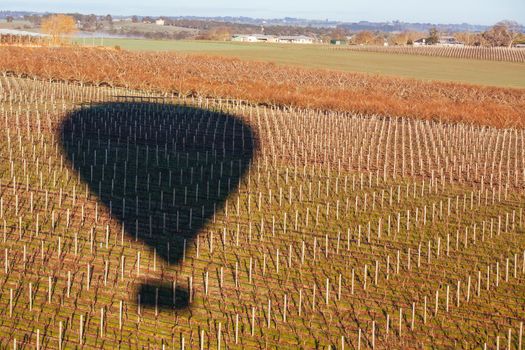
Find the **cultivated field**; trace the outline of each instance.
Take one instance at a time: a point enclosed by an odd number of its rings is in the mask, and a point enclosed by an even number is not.
[[[351,112],[366,115],[372,114],[451,122],[461,122],[499,127],[525,127],[525,90],[467,85],[441,82],[426,82],[418,80],[354,73],[296,68],[271,63],[251,62],[231,58],[189,55],[170,53],[146,53],[97,49],[60,48],[52,49],[41,48],[35,49],[8,47],[0,50],[0,71],[18,76],[123,87],[157,92],[161,94],[220,98],[239,99],[267,105],[290,106],[328,111]]]
[[[235,57],[245,60],[263,61],[302,67],[327,69],[346,72],[357,72],[396,76],[426,80],[450,81],[474,84],[507,87],[525,87],[525,68],[524,63],[502,62],[475,59],[436,57],[413,55],[394,55],[382,52],[366,52],[338,49],[325,45],[298,45],[262,44],[198,41],[178,41],[127,39],[106,39],[93,41],[95,45],[104,45],[110,47],[119,46],[124,49],[140,52],[151,51],[190,53]],[[82,40],[78,39],[78,43],[82,44]]]
[[[82,348],[301,348],[363,349],[368,348],[521,348],[523,341],[525,269],[525,134],[523,129],[508,129],[381,116],[257,106],[243,101],[177,97],[167,93],[161,98],[135,90],[5,77],[0,78],[0,207],[2,267],[0,285],[0,347],[49,349]]]
[[[471,59],[514,62],[525,63],[525,50],[517,48],[493,47],[449,47],[427,46],[422,47],[400,46],[355,46],[351,45],[347,46],[336,47],[338,49],[365,52],[373,52],[397,54],[410,55],[416,55],[436,57],[443,57]]]

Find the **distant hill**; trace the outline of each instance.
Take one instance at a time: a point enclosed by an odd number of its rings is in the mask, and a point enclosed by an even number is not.
[[[269,18],[255,18],[240,16],[218,16],[214,17],[192,16],[157,16],[174,21],[187,21],[220,22],[230,24],[234,24],[254,26],[277,26],[298,27],[321,28],[342,28],[348,31],[356,32],[365,30],[370,31],[392,32],[411,31],[425,32],[434,27],[443,32],[461,32],[465,31],[476,32],[481,32],[486,30],[491,25],[475,25],[467,23],[453,24],[431,23],[414,23],[398,21],[380,22],[361,21],[359,22],[350,22],[326,20],[314,20],[289,17],[268,19]],[[43,15],[47,13],[41,13],[25,11],[0,11],[0,19],[4,19],[9,16],[16,18],[21,18],[32,15]],[[130,18],[132,16],[118,16],[116,15],[112,17],[116,19]],[[140,19],[147,17],[142,15],[135,16]],[[157,18],[154,16],[147,16],[151,18]]]
[[[272,19],[241,17],[222,16],[214,17],[186,16],[179,16],[177,17],[165,17],[174,20],[184,20],[207,21],[242,24],[252,25],[279,26],[292,26],[322,28],[335,28],[340,27],[352,31],[364,31],[362,30],[389,32],[404,31],[427,31],[431,28],[436,27],[441,31],[452,32],[459,32],[466,31],[479,32],[484,31],[491,26],[487,25],[474,25],[466,23],[456,24],[424,23],[414,23],[397,21],[385,22],[371,22],[367,21],[353,22],[348,22],[324,20],[314,20],[288,17]]]
[[[432,28],[436,27],[439,31],[448,32],[462,32],[466,31],[473,32],[483,32],[491,26],[485,25],[474,25],[466,23],[456,24],[446,24],[424,23],[410,23],[397,21],[389,22],[377,22],[359,21],[361,22],[347,23],[343,23],[338,26],[351,31],[361,31],[365,30],[386,32],[407,31],[412,31],[425,32]]]

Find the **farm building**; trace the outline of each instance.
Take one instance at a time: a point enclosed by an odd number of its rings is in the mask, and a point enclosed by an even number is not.
[[[464,46],[464,44],[458,41],[452,36],[443,36],[439,38],[439,42],[435,45],[440,46],[449,46],[460,47]]]
[[[165,21],[162,19],[157,19],[155,22],[156,25],[163,26],[165,25]]]
[[[424,46],[429,45],[445,47],[461,47],[465,46],[464,44],[458,41],[452,36],[441,36],[436,44],[429,44],[427,38],[422,38],[414,41],[413,44],[415,46]]]
[[[312,44],[314,40],[313,38],[307,36],[303,36],[302,35],[298,36],[282,36],[278,37],[278,42],[280,43],[284,43],[303,44]]]
[[[333,39],[331,41],[330,39],[330,44],[333,45],[345,45],[347,42],[345,40]]]
[[[423,46],[427,45],[426,40],[426,38],[421,38],[417,40],[416,39],[413,43],[413,46]]]
[[[277,38],[276,37],[271,35],[257,34],[234,34],[231,39],[232,41],[241,42],[277,42]]]
[[[231,40],[238,42],[250,42],[254,43],[257,42],[280,43],[306,44],[312,44],[314,40],[313,38],[305,36],[278,36],[259,34],[234,34]]]

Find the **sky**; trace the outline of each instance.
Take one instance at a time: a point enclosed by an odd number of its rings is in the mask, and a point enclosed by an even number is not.
[[[292,17],[324,20],[326,19],[352,22],[361,21],[389,21],[398,20],[406,22],[447,23],[493,24],[504,19],[514,20],[525,25],[525,0],[440,0],[436,1],[420,0],[287,0],[223,0],[219,1],[203,0],[184,1],[180,0],[19,0],[0,0],[0,10],[16,10],[46,12],[72,12],[121,15],[176,16],[188,15],[201,16],[244,16],[262,18],[273,18]]]

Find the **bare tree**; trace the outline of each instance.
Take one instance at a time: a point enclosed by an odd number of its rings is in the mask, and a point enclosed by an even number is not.
[[[70,16],[62,15],[54,15],[45,19],[42,23],[42,32],[49,34],[52,38],[54,44],[59,44],[62,40],[64,36],[72,34],[76,31],[76,24],[74,18]]]
[[[207,40],[228,41],[231,37],[231,29],[226,26],[224,26],[220,27],[212,28],[206,31],[198,37],[198,39]]]
[[[459,32],[454,34],[454,38],[458,41],[468,46],[487,46],[489,45],[487,41],[484,37],[482,33],[463,32]]]
[[[358,44],[362,44],[366,45],[371,44],[374,42],[375,38],[375,34],[369,31],[361,31],[355,35],[354,40],[353,38],[354,43]]]
[[[432,45],[439,43],[439,30],[438,32],[437,28],[434,27],[429,30],[429,36],[426,40],[427,44]]]
[[[511,47],[517,37],[521,34],[522,28],[518,23],[514,21],[505,20],[497,23],[484,33],[483,34],[484,39],[488,41],[491,46],[502,46]]]
[[[406,45],[408,41],[408,37],[407,32],[400,32],[402,33],[395,34],[390,37],[390,43],[394,45]]]
[[[345,40],[347,35],[346,31],[342,28],[339,28],[341,27],[335,29],[329,34],[330,38],[330,39],[339,40]]]

